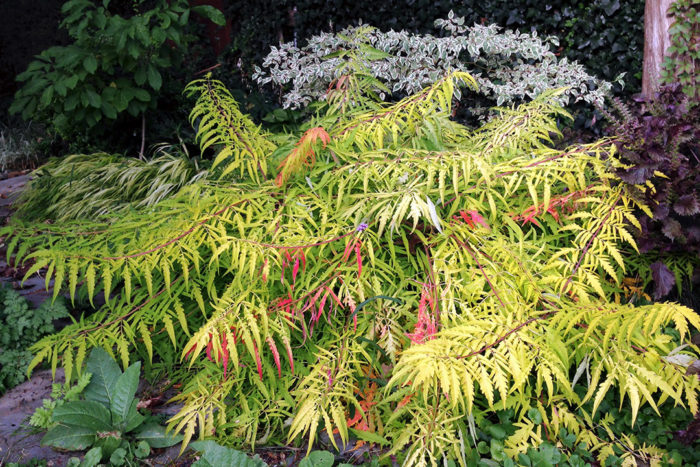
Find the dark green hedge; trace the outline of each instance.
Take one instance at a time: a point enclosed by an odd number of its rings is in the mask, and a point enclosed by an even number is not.
[[[539,34],[559,36],[560,42],[560,54],[585,64],[589,71],[605,79],[612,80],[622,72],[627,72],[625,92],[638,92],[641,85],[641,70],[643,47],[643,24],[644,0],[599,0],[583,1],[499,0],[458,1],[436,0],[301,0],[294,1],[260,0],[255,2],[240,0],[228,0],[225,15],[232,20],[234,43],[233,55],[228,58],[236,63],[240,57],[244,69],[260,62],[271,46],[278,44],[280,40],[291,41],[296,36],[299,45],[304,45],[304,39],[323,31],[337,31],[360,20],[384,30],[406,30],[423,33],[436,31],[433,27],[433,20],[446,17],[450,10],[467,18],[468,23],[494,23],[522,31],[537,30]]]

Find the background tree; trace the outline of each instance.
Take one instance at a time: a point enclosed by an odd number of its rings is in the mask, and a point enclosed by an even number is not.
[[[647,0],[645,5],[644,20],[644,52],[642,82],[642,94],[647,97],[652,96],[659,87],[661,82],[661,72],[665,54],[667,49],[671,45],[669,31],[673,19],[667,15],[668,10],[674,0]]]

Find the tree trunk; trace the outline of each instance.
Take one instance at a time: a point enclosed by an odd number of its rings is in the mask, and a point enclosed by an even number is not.
[[[660,85],[661,73],[665,52],[670,45],[669,29],[674,19],[667,16],[668,9],[674,0],[646,0],[644,19],[644,52],[642,82],[642,95],[646,97],[651,97],[658,89]]]

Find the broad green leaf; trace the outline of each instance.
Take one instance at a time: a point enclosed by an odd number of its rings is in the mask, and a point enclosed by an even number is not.
[[[224,26],[226,23],[226,19],[224,15],[221,11],[214,7],[209,5],[199,5],[192,8],[190,10],[210,20],[214,23],[219,26]]]
[[[142,66],[135,71],[134,76],[134,80],[137,85],[141,86],[146,83],[147,75],[146,69]]]
[[[120,466],[125,464],[127,452],[124,448],[118,448],[114,450],[110,457],[110,463],[115,466]]]
[[[88,55],[83,61],[83,66],[86,71],[91,74],[95,73],[97,69],[98,64],[96,58],[92,55]]]
[[[89,400],[79,401],[66,402],[54,409],[53,416],[53,420],[62,425],[88,428],[95,432],[102,431],[110,431],[112,427],[111,415],[109,411],[105,406],[98,402]]]
[[[116,384],[122,373],[118,365],[104,349],[97,347],[91,351],[86,363],[86,371],[92,374],[92,377],[84,392],[85,398],[88,400],[96,401],[108,408],[112,406]]]
[[[206,441],[199,441],[193,442],[188,445],[202,454],[201,458],[191,466],[196,467],[218,467],[222,466],[233,467],[266,467],[267,465],[259,456],[249,457],[243,452],[221,446],[213,441],[208,440]]]
[[[178,443],[183,439],[182,435],[176,435],[172,433],[166,433],[166,427],[154,423],[150,423],[143,426],[135,435],[136,438],[147,442],[152,448],[163,448],[172,446]]]
[[[95,108],[101,108],[102,102],[100,95],[96,93],[96,92],[92,90],[88,90],[86,94],[87,96],[88,101],[90,105],[91,106]]]
[[[98,466],[102,458],[102,447],[94,447],[88,451],[85,455],[82,461],[79,465],[79,467],[94,467]]]
[[[335,456],[331,453],[327,451],[312,451],[308,456],[301,460],[298,467],[333,467]]]
[[[95,431],[89,428],[59,425],[51,428],[41,440],[41,445],[54,447],[67,450],[81,450],[85,449],[93,444],[95,440]]]
[[[130,432],[137,428],[142,424],[146,417],[139,413],[137,406],[138,404],[138,399],[133,399],[126,418],[123,423],[125,433],[126,432]]]
[[[151,96],[149,92],[143,89],[140,89],[136,88],[131,90],[132,93],[134,97],[138,100],[142,102],[148,102],[151,100]]]
[[[157,91],[161,88],[162,82],[162,78],[160,73],[155,66],[154,67],[151,63],[148,67],[148,80],[149,84],[153,89]]]
[[[118,379],[115,384],[111,407],[112,412],[122,421],[126,420],[133,402],[138,386],[141,366],[141,362],[136,362],[127,368],[127,369]]]
[[[142,459],[146,457],[150,454],[151,450],[151,446],[149,446],[149,443],[145,441],[140,441],[137,445],[135,450],[134,451],[135,456]]]
[[[117,431],[109,433],[117,436],[110,436],[98,437],[94,445],[102,448],[102,452],[104,457],[108,457],[112,455],[113,452],[119,448],[123,440],[120,433]]]

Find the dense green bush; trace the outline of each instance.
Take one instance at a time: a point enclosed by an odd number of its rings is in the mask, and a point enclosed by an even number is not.
[[[17,292],[2,285],[0,289],[0,394],[22,382],[26,379],[27,368],[32,359],[32,355],[28,348],[44,336],[55,331],[53,320],[69,316],[62,300],[58,300],[53,303],[46,301],[37,309],[32,309],[28,301]]]
[[[67,30],[74,43],[67,46],[55,46],[44,51],[16,78],[24,83],[10,108],[10,113],[20,113],[26,119],[40,120],[48,123],[66,138],[101,124],[101,130],[105,129],[105,123],[113,122],[125,112],[134,118],[157,106],[159,92],[163,85],[162,72],[181,63],[184,51],[193,39],[187,28],[191,13],[203,14],[219,23],[223,23],[223,15],[212,7],[202,6],[191,8],[186,0],[147,2],[140,0],[133,3],[134,13],[127,18],[110,12],[110,0],[95,2],[87,0],[69,0],[63,6],[62,11],[65,16],[61,26]]]

